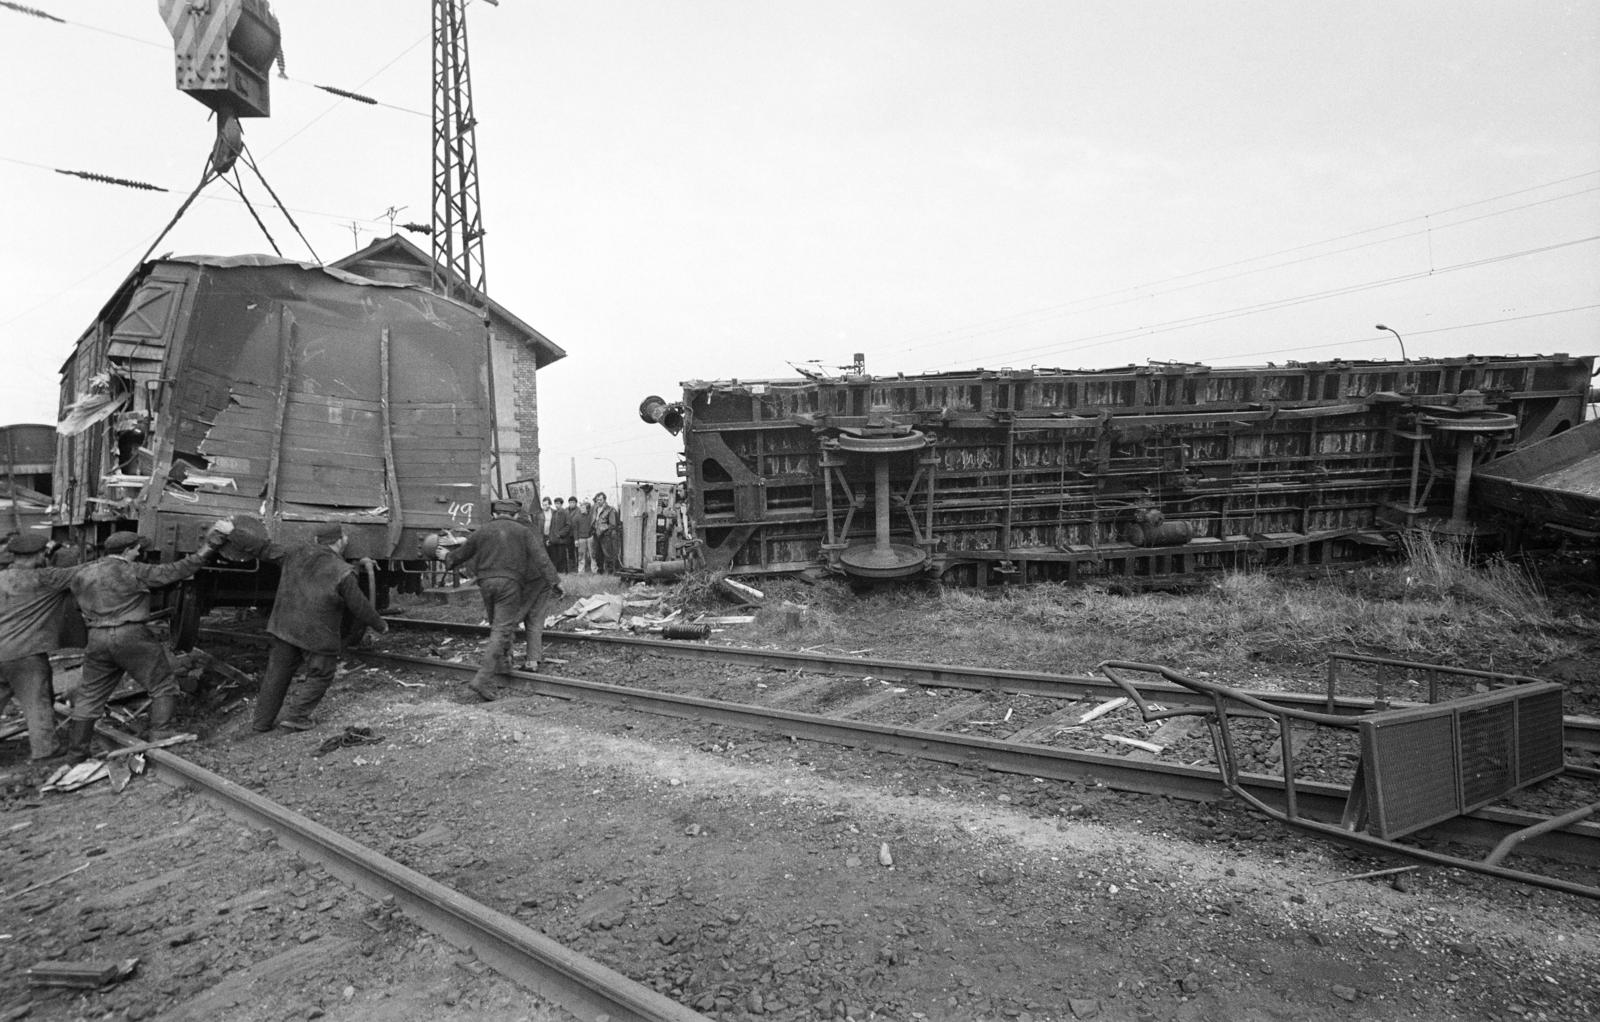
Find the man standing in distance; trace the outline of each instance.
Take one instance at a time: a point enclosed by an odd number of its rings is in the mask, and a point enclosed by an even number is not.
[[[588,573],[592,574],[596,572],[593,536],[594,526],[590,504],[586,500],[580,506],[576,516],[572,519],[574,524],[574,541],[575,561],[572,568],[573,573]]]
[[[200,550],[169,564],[147,564],[139,561],[148,540],[132,531],[113,532],[102,546],[107,556],[80,566],[69,584],[89,630],[81,681],[72,709],[68,737],[68,758],[79,763],[88,756],[95,726],[125,670],[144,686],[150,695],[149,736],[153,741],[169,736],[179,693],[168,652],[149,630],[151,590],[191,577],[208,562],[232,530],[231,522],[221,521],[211,527]]]
[[[562,546],[562,559],[557,562],[558,570],[575,574],[579,568],[579,556],[577,551],[580,513],[579,503],[576,497],[568,497],[566,510],[567,526]]]
[[[274,726],[291,731],[306,731],[316,726],[311,715],[334,680],[342,644],[342,625],[345,614],[381,633],[389,628],[360,588],[353,567],[342,557],[349,541],[341,525],[331,523],[316,530],[313,542],[285,546],[274,543],[234,543],[245,553],[280,565],[280,578],[267,630],[272,639],[266,670],[257,697],[252,723],[255,732],[270,732]],[[290,696],[291,680],[303,662],[306,676]]]
[[[491,503],[491,521],[472,533],[464,544],[454,549],[445,560],[454,569],[470,561],[491,627],[481,666],[467,686],[480,700],[494,700],[493,683],[509,671],[509,659],[518,622],[525,622],[528,630],[528,663],[535,666],[542,655],[542,631],[544,604],[549,597],[562,595],[559,577],[538,533],[513,518],[521,508],[517,501],[496,500]]]
[[[620,516],[616,508],[608,503],[604,492],[597,492],[594,499],[593,519],[597,566],[600,573],[611,574],[619,571],[620,531]]]
[[[549,530],[545,535],[545,544],[547,553],[557,572],[568,572],[572,569],[567,558],[567,552],[573,533],[573,527],[567,509],[559,498],[554,501]]]

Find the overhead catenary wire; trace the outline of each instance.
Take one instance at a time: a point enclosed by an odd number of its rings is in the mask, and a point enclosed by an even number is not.
[[[4,0],[0,0],[0,6],[22,13],[70,27],[105,35],[152,48],[168,51],[172,46],[170,41],[162,42],[116,31],[101,26],[60,17],[44,11]],[[386,102],[334,86],[313,82],[288,75],[280,54],[278,79],[297,85],[324,91],[369,105],[382,107],[420,117],[432,116],[427,112]],[[373,76],[387,69],[388,64]],[[415,44],[405,50],[415,49]],[[360,84],[366,85],[370,78]]]
[[[1224,310],[1165,321],[1152,325],[1102,332],[1058,342],[1054,341],[997,354],[992,357],[1007,359],[1043,354],[1048,355],[1086,350],[1118,342],[1227,320],[1427,278],[1545,253],[1600,240],[1600,235],[1591,235],[1527,249],[1490,256],[1445,266],[1427,269]],[[937,366],[951,366],[959,363],[945,361]]]
[[[0,0],[0,6],[22,14],[54,22],[66,24],[65,20],[42,10],[5,0]]]
[[[1553,316],[1600,309],[1600,303],[1547,310],[1519,315],[1441,327],[1409,330],[1407,336],[1418,337],[1478,328]],[[1261,350],[1212,356],[1208,361],[1215,363],[1233,359],[1260,357],[1334,348],[1345,348],[1369,338],[1360,338],[1293,347],[1283,347]]]
[[[909,352],[1002,333],[1081,313],[1094,312],[1222,283],[1265,272],[1421,236],[1597,192],[1600,185],[1443,224],[1431,224],[1423,229],[1242,271],[1233,274],[1162,288],[1163,284],[1190,280],[1191,278],[1329,244],[1433,217],[1599,174],[1599,170],[1465,204],[1446,210],[1332,238],[1175,276],[1142,285],[1135,285],[1040,309],[977,322],[920,337],[930,338],[926,343],[908,345],[891,351]]]

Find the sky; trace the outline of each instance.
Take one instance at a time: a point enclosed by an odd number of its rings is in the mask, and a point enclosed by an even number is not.
[[[1399,357],[1398,331],[1409,357],[1600,351],[1600,3],[1365,0],[1318,5],[1261,0],[593,0],[471,3],[468,18],[488,293],[569,353],[539,375],[542,470],[546,492],[609,490],[615,478],[672,479],[681,441],[636,417],[644,396],[680,397],[682,380],[795,378],[795,365],[833,370],[863,353],[869,373],[1039,367],[1100,368],[1167,360],[1229,365]],[[55,421],[60,365],[113,290],[162,232],[198,179],[213,141],[208,109],[173,87],[172,45],[154,0],[28,0],[63,24],[0,5],[0,223],[7,243],[0,247],[0,423]],[[245,189],[287,257],[334,261],[404,222],[429,220],[430,4],[421,0],[275,0],[289,78],[272,81],[272,117],[244,121],[249,151],[310,242],[309,252],[250,175]],[[157,254],[271,252],[265,236],[233,193],[214,183],[162,241]],[[81,170],[160,185],[168,192],[134,190],[56,173]],[[361,92],[378,105],[338,99],[315,85]]]

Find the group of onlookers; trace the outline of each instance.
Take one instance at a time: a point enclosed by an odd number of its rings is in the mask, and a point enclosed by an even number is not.
[[[569,497],[564,504],[560,499],[543,498],[541,528],[548,556],[558,572],[612,574],[620,570],[620,516],[615,506],[609,503],[604,493],[596,493],[592,502]]]

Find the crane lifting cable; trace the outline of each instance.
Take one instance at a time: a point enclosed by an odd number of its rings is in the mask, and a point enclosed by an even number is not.
[[[242,157],[245,165],[256,177],[318,262],[314,249],[260,171],[244,142],[241,118],[270,116],[270,71],[275,61],[282,72],[281,29],[266,0],[208,0],[202,4],[186,0],[158,0],[159,11],[173,38],[176,86],[213,110],[216,120],[216,137],[199,182],[143,256],[147,259],[206,187],[214,181],[222,178],[239,196],[276,253],[280,249],[244,192],[236,171],[231,182],[226,177]]]

